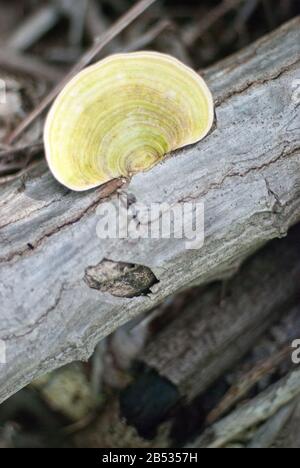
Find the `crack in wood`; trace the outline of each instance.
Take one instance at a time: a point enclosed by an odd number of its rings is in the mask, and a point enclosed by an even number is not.
[[[288,72],[296,65],[300,62],[299,57],[297,60],[287,65],[272,75],[264,79],[256,80],[250,82],[246,82],[244,85],[237,89],[232,90],[226,94],[221,98],[217,99],[216,103],[216,107],[219,107],[234,97],[242,94],[246,92],[250,89],[255,86],[263,86],[271,81],[275,81],[283,75]]]
[[[285,151],[288,146],[287,144],[278,156],[272,160],[259,166],[250,167],[246,171],[242,173],[238,172],[233,172],[229,171],[220,181],[212,183],[204,192],[201,192],[192,196],[186,197],[180,200],[179,199],[179,203],[191,202],[197,199],[203,198],[209,193],[213,190],[221,187],[228,179],[236,177],[243,178],[247,177],[249,174],[257,172],[258,173],[263,170],[270,167],[274,164],[278,163],[282,159],[296,156],[299,154],[300,148],[298,146],[289,151]]]
[[[61,300],[63,292],[65,291],[65,283],[63,283],[59,290],[57,295],[55,298],[53,305],[46,310],[44,314],[39,317],[33,324],[27,327],[28,328],[27,330],[22,332],[23,333],[14,333],[7,336],[1,337],[5,342],[18,339],[23,338],[29,335],[35,331],[35,329],[45,321],[51,312],[55,310],[58,306]]]
[[[0,263],[9,263],[13,261],[16,257],[21,257],[31,252],[37,248],[40,247],[44,240],[48,239],[59,232],[60,232],[65,228],[72,226],[78,222],[83,218],[94,210],[98,206],[99,202],[109,198],[111,196],[120,188],[125,184],[121,179],[116,179],[105,185],[102,191],[101,189],[100,195],[97,199],[73,218],[62,224],[58,226],[54,229],[50,231],[34,243],[30,243],[32,247],[29,247],[29,243],[26,244],[23,249],[19,250],[18,252],[14,252],[9,256],[0,258]],[[51,202],[48,206],[49,206],[53,203]]]

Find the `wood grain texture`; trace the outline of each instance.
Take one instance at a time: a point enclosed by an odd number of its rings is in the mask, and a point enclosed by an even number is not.
[[[200,284],[228,276],[250,255],[271,239],[285,235],[290,226],[300,221],[300,146],[299,127],[300,107],[293,97],[295,80],[300,79],[300,22],[299,18],[234,57],[205,72],[217,104],[217,124],[215,130],[201,143],[170,155],[164,162],[147,173],[138,175],[120,189],[138,203],[200,201],[205,202],[205,246],[200,250],[186,250],[184,240],[98,240],[96,226],[100,219],[95,209],[107,196],[116,203],[121,182],[114,181],[102,188],[83,195],[68,192],[54,181],[44,165],[18,180],[0,187],[0,302],[1,306],[0,337],[7,344],[7,364],[0,367],[0,402],[39,375],[72,361],[88,358],[99,340],[136,315],[155,306],[171,294],[194,284]],[[99,264],[103,259],[140,265],[150,268],[159,282],[146,297],[120,298],[89,288],[84,279],[86,269]]]

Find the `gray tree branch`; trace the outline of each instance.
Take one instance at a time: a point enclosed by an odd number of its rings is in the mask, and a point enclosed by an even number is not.
[[[97,190],[84,194],[71,193],[56,184],[44,165],[15,181],[0,187],[0,301],[1,307],[0,338],[6,342],[7,364],[0,367],[0,401],[5,399],[39,375],[72,361],[88,358],[99,340],[136,315],[154,307],[171,294],[194,284],[201,284],[230,275],[250,255],[271,239],[285,235],[290,227],[300,220],[300,167],[299,104],[294,86],[300,75],[300,23],[299,18],[242,52],[205,72],[216,101],[217,126],[208,138],[196,145],[177,152],[147,173],[138,175],[121,188],[122,194],[129,194],[133,203],[167,202],[171,204],[187,201],[205,202],[205,244],[201,250],[186,250],[185,240],[99,240],[95,230],[100,219],[95,210],[107,196],[116,203],[121,182],[115,181]],[[150,270],[156,279],[147,295],[141,295],[141,281],[134,297],[117,297],[107,290],[91,288],[85,280],[86,271],[99,266],[105,258],[118,265],[113,271],[122,271],[116,281],[126,281],[127,277],[120,265],[129,264],[142,266],[149,282]],[[115,288],[116,280],[115,274],[111,280]]]

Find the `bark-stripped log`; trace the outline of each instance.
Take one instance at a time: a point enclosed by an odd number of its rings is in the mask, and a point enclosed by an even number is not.
[[[0,302],[1,306],[0,339],[5,340],[7,363],[0,368],[0,402],[39,375],[73,360],[86,359],[100,339],[134,316],[157,305],[167,296],[192,284],[200,284],[224,277],[237,269],[243,260],[272,238],[284,236],[289,227],[300,220],[300,167],[299,104],[294,86],[300,76],[300,22],[298,18],[263,40],[205,73],[217,104],[217,126],[205,141],[174,154],[148,173],[136,175],[122,191],[131,195],[132,203],[201,201],[205,203],[206,230],[205,245],[201,250],[186,250],[185,240],[99,240],[95,232],[99,218],[94,209],[109,195],[115,201],[118,195],[111,195],[121,183],[113,182],[105,187],[85,194],[70,193],[55,183],[44,166],[12,183],[0,188]],[[90,288],[84,278],[88,268],[100,265],[103,259],[148,267],[158,281],[151,289],[151,294],[132,298],[116,297],[109,293]]]

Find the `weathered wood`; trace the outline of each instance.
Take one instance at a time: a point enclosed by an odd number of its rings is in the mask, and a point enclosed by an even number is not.
[[[87,359],[100,339],[134,316],[153,307],[171,294],[193,284],[200,284],[224,277],[236,270],[243,260],[271,239],[285,235],[289,227],[300,220],[300,167],[299,106],[294,98],[294,84],[300,73],[300,22],[298,18],[275,33],[205,73],[217,101],[217,127],[205,141],[176,153],[148,173],[136,175],[122,190],[138,203],[204,201],[206,220],[205,246],[200,250],[186,250],[185,240],[100,240],[95,233],[99,218],[94,209],[119,186],[121,182],[112,182],[105,187],[85,194],[70,193],[55,183],[43,165],[26,177],[0,188],[0,297],[1,309],[0,338],[6,342],[7,364],[0,369],[0,401],[6,398],[37,376],[73,360]],[[90,288],[84,280],[86,270],[99,264],[104,259],[144,266],[152,270],[159,283],[152,287],[150,295],[131,298],[121,298]],[[111,199],[117,201],[117,193]]]
[[[276,440],[272,446],[275,448],[285,448],[283,449],[292,448],[300,448],[300,434],[299,430],[300,418],[300,398],[298,398],[294,407],[294,411],[291,417],[287,423],[282,429]]]
[[[292,418],[296,408],[297,404],[294,400],[288,405],[283,407],[261,427],[260,427],[250,443],[247,448],[254,448],[259,449],[270,448],[283,431],[288,422]],[[291,448],[287,446],[281,448]]]

